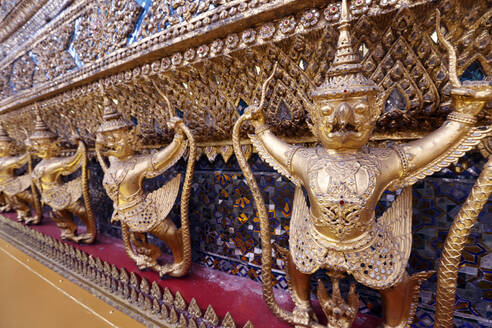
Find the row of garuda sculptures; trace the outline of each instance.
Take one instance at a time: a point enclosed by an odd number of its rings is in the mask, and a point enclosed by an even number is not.
[[[477,127],[477,116],[487,102],[492,100],[492,85],[488,82],[460,82],[456,72],[456,53],[437,28],[440,43],[448,50],[450,58],[449,73],[455,109],[441,128],[419,140],[383,148],[370,147],[368,143],[384,104],[381,90],[374,82],[363,75],[359,57],[352,47],[348,2],[344,0],[336,54],[324,84],[311,92],[315,106],[307,108],[312,121],[310,128],[320,145],[309,147],[288,144],[273,134],[265,123],[262,111],[268,83],[275,73],[264,83],[261,102],[248,108],[233,129],[233,143],[237,158],[255,198],[261,225],[263,295],[268,307],[278,317],[298,327],[321,327],[313,311],[310,294],[310,279],[318,269],[325,269],[332,280],[333,292],[331,298],[320,284],[318,288],[318,298],[328,321],[328,327],[350,327],[356,315],[359,303],[354,284],[350,287],[347,303],[340,295],[339,280],[347,274],[359,283],[380,291],[384,305],[385,327],[405,327],[413,317],[421,283],[434,272],[424,272],[409,276],[406,271],[411,248],[412,195],[410,186],[420,179],[449,165],[488,135],[492,130]],[[104,120],[97,131],[96,156],[104,172],[103,184],[114,205],[112,220],[120,221],[126,251],[141,269],[153,269],[161,275],[182,276],[188,272],[191,262],[190,236],[187,209],[195,155],[195,143],[192,134],[183,121],[170,113],[169,126],[175,130],[174,140],[166,147],[150,155],[136,154],[135,127],[119,114],[114,103],[105,97]],[[40,223],[40,207],[35,205],[36,192],[29,193],[30,186],[36,186],[41,195],[41,201],[53,208],[52,217],[62,232],[62,238],[77,242],[92,243],[96,237],[96,226],[88,197],[87,182],[87,157],[85,145],[74,132],[73,140],[79,142],[77,152],[72,157],[60,157],[56,134],[50,131],[38,115],[33,132],[26,143],[29,151],[24,155],[13,156],[10,138],[0,129],[0,182],[5,204],[4,210],[15,209],[19,218],[27,223]],[[249,137],[262,159],[295,184],[294,204],[290,227],[289,250],[277,249],[286,259],[290,290],[295,306],[293,311],[284,310],[276,303],[273,291],[272,264],[272,247],[269,224],[263,199],[240,146],[241,125],[249,119],[256,132]],[[162,174],[183,155],[188,146],[190,150],[181,201],[181,229],[177,228],[167,216],[177,197],[181,179],[178,175],[153,193],[144,193],[142,180]],[[150,233],[165,242],[174,254],[174,264],[158,265],[159,248],[148,243],[145,233]],[[401,191],[391,207],[379,218],[375,218],[375,207],[385,189]],[[13,170],[30,161],[31,153],[42,159],[28,175],[14,177]],[[64,184],[59,176],[74,173],[82,165],[82,177]],[[77,235],[72,215],[79,216],[87,228],[85,234]],[[33,216],[28,216],[29,204],[35,209]]]

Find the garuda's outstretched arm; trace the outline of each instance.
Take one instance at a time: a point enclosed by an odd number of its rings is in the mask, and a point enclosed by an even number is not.
[[[79,138],[78,143],[78,147],[76,153],[72,156],[68,157],[64,159],[60,162],[60,168],[61,174],[66,175],[72,174],[74,172],[78,169],[79,169],[85,156],[86,156],[86,147],[85,143],[81,140]]]
[[[299,172],[294,157],[299,146],[292,145],[284,141],[272,133],[264,122],[263,116],[259,111],[251,121],[255,128],[255,134],[250,136],[252,142],[261,158],[281,174],[290,179],[294,184],[299,185],[301,183],[295,172]]]
[[[439,15],[437,15],[437,29],[440,43],[447,48],[450,57],[449,74],[450,81],[453,86],[452,97],[455,110],[448,117],[447,121],[439,129],[419,140],[395,147],[401,159],[402,173],[399,180],[392,186],[395,188],[410,185],[425,177],[432,174],[453,163],[470,150],[491,133],[491,128],[476,128],[477,116],[488,101],[492,101],[492,82],[473,82],[461,84],[456,72],[456,54],[450,43],[442,37],[439,20]]]
[[[255,134],[250,135],[251,140],[261,158],[281,174],[290,179],[295,185],[300,186],[301,182],[297,176],[299,173],[299,169],[302,165],[298,168],[294,159],[296,152],[300,147],[287,143],[272,133],[266,124],[262,110],[264,105],[267,85],[273,77],[276,71],[277,64],[276,62],[272,73],[269,78],[263,83],[261,100],[258,106],[254,105],[249,107],[245,110],[245,118],[250,121],[255,128]]]
[[[476,92],[472,90],[464,89],[454,89],[455,111],[449,115],[448,120],[444,123],[442,127],[423,138],[406,144],[394,147],[400,156],[402,169],[402,175],[397,183],[398,187],[405,185],[410,185],[427,176],[439,171],[453,163],[478,144],[481,140],[492,132],[491,128],[479,128],[475,127],[476,121],[476,116],[488,101],[492,100],[492,87],[489,86],[487,90]]]
[[[16,169],[21,167],[27,162],[29,158],[29,154],[27,152],[21,155],[14,156],[4,159],[2,166],[3,168]]]
[[[183,154],[186,148],[187,144],[182,129],[179,128],[179,125],[185,123],[179,118],[175,117],[170,120],[169,126],[175,129],[175,135],[171,143],[163,149],[152,155],[150,162],[150,167],[145,176],[148,178],[154,177],[161,174],[170,167],[176,163]]]

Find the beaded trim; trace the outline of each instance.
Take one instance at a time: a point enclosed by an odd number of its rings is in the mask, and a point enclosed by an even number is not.
[[[286,153],[287,160],[286,165],[287,163],[287,169],[291,172],[293,171],[292,167],[292,163],[295,153],[302,147],[298,145],[296,146],[292,146]]]
[[[410,170],[409,162],[408,157],[400,145],[392,145],[391,148],[395,150],[399,156],[400,158],[403,170],[402,176],[406,176],[409,174]]]
[[[456,111],[451,113],[450,113],[447,118],[449,120],[457,122],[471,125],[475,125],[477,123],[477,119],[475,116],[468,114],[457,112]]]

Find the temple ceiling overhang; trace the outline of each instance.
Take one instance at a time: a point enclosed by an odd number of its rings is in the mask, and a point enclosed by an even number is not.
[[[19,141],[25,138],[19,125],[31,129],[34,105],[39,105],[42,115],[61,136],[68,137],[71,132],[61,113],[74,122],[83,138],[91,144],[102,115],[102,93],[110,96],[126,118],[138,124],[143,144],[149,146],[168,142],[171,132],[166,125],[169,115],[158,89],[167,95],[178,115],[182,116],[203,147],[227,145],[231,137],[232,126],[244,109],[259,99],[261,85],[278,61],[279,68],[268,90],[266,118],[275,133],[300,142],[311,141],[305,108],[312,106],[311,90],[322,84],[335,52],[340,6],[340,1],[202,1],[81,1],[48,1],[47,7],[55,3],[63,6],[59,13],[32,35],[14,33],[18,45],[12,49],[11,38],[7,38],[0,47],[10,46],[9,50],[0,52],[0,120],[5,121],[8,132]],[[386,106],[377,124],[376,139],[415,138],[440,126],[451,110],[447,52],[438,43],[435,24],[435,7],[441,11],[443,33],[457,48],[459,73],[463,79],[490,79],[492,75],[492,48],[490,34],[492,30],[492,1],[443,0],[439,1],[364,0],[352,2],[352,33],[355,48],[359,51],[366,76],[371,78],[381,87]],[[36,26],[36,12],[25,26]],[[480,119],[489,120],[491,104]],[[2,7],[3,22],[9,15]],[[223,151],[232,154],[232,148]]]

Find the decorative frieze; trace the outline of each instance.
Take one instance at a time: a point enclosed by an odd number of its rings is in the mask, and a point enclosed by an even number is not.
[[[49,267],[95,294],[127,314],[136,316],[147,325],[159,327],[224,327],[237,327],[229,312],[221,321],[210,304],[203,315],[195,299],[192,299],[188,305],[179,292],[174,295],[168,288],[162,289],[155,281],[151,284],[147,279],[139,276],[133,272],[129,274],[124,268],[119,269],[114,265],[86,253],[68,244],[57,240],[21,224],[0,216],[0,235],[8,241],[15,243],[22,250]],[[249,320],[243,327],[253,327]]]

